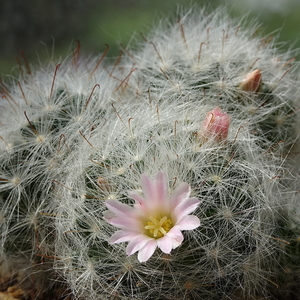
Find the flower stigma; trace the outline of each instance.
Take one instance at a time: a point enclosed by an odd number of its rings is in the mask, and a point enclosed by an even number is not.
[[[145,227],[146,230],[149,230],[149,236],[157,239],[162,237],[163,236],[173,227],[171,219],[168,219],[167,215],[159,219],[152,216],[151,215],[150,219]]]

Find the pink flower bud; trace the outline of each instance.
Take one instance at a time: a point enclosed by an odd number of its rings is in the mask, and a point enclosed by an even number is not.
[[[259,91],[261,87],[262,75],[260,70],[258,68],[247,75],[242,81],[240,85],[240,89],[247,92],[259,92]]]
[[[223,113],[221,109],[217,107],[212,110],[213,111],[208,112],[206,118],[203,123],[200,130],[200,136],[204,137],[205,138],[212,138],[216,140],[217,141],[221,141],[227,138],[229,126],[230,126],[231,118],[227,113]]]

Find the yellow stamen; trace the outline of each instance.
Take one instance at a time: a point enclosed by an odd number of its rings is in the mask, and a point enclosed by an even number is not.
[[[156,218],[152,216],[150,216],[150,221],[148,221],[146,227],[145,225],[145,229],[149,230],[149,236],[153,237],[157,239],[160,238],[166,234],[172,227],[172,221],[166,216],[165,216],[161,218]]]

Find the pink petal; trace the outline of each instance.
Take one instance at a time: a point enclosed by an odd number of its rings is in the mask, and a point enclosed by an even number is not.
[[[127,231],[120,230],[116,232],[110,237],[109,242],[111,244],[124,242],[132,240],[133,238],[137,236],[137,232]]]
[[[129,255],[131,255],[137,251],[144,247],[149,240],[151,240],[153,239],[143,234],[140,234],[131,240],[131,241],[127,246],[126,250],[126,254]]]
[[[172,240],[170,236],[166,235],[165,236],[157,240],[157,246],[165,253],[169,254],[171,252],[172,248]]]
[[[110,224],[115,226],[119,228],[129,229],[132,231],[138,231],[140,232],[144,226],[143,225],[141,222],[133,218],[128,218],[124,216],[115,216],[115,217],[108,219],[105,220]]]
[[[109,210],[117,215],[120,215],[131,216],[135,215],[135,210],[131,207],[130,206],[113,199],[107,199],[105,203]]]
[[[140,208],[141,209],[145,212],[148,212],[147,203],[146,201],[142,196],[135,192],[130,191],[129,193],[128,191],[128,196],[133,199],[134,199],[136,203],[135,206],[136,208]]]
[[[157,246],[157,243],[155,239],[150,239],[143,248],[139,250],[138,256],[138,260],[141,262],[144,262],[148,260],[153,254]]]
[[[185,201],[180,203],[175,209],[173,213],[174,213],[174,216],[178,223],[179,222],[180,222],[182,218],[194,211],[196,209],[200,202],[198,199],[193,197],[194,198],[190,198]]]
[[[167,195],[168,189],[167,177],[166,174],[163,172],[161,171],[156,174],[154,182],[155,182],[155,186],[157,195],[157,204],[164,205],[164,204],[168,204],[168,201],[166,201],[168,198],[168,193]]]
[[[194,215],[189,215],[185,217],[182,220],[176,224],[176,226],[180,227],[181,230],[192,230],[200,226],[200,221],[198,217]]]
[[[172,240],[172,248],[174,249],[179,246],[182,242],[184,238],[181,232],[179,227],[178,226],[174,226],[167,234]]]
[[[156,199],[157,194],[156,193],[155,185],[153,182],[147,175],[143,174],[141,179],[142,189],[145,196],[147,202],[151,201],[151,202]]]
[[[183,182],[171,193],[170,197],[171,205],[171,209],[173,209],[177,206],[182,202],[189,198],[190,194],[190,187],[188,183]]]

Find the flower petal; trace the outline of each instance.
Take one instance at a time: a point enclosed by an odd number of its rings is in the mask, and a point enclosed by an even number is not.
[[[152,200],[156,199],[156,192],[155,185],[153,182],[147,175],[143,174],[141,179],[142,189],[146,199],[146,200],[149,205],[149,201],[154,201]]]
[[[157,243],[155,239],[150,239],[143,248],[139,250],[138,256],[138,260],[141,262],[144,262],[148,260],[153,254],[157,246]]]
[[[184,238],[181,231],[180,230],[180,229],[177,225],[173,227],[167,234],[172,240],[172,248],[174,249],[179,246],[182,242]]]
[[[109,210],[117,215],[133,216],[135,215],[135,211],[134,208],[130,207],[130,206],[120,202],[114,199],[107,199],[105,203],[107,207]]]
[[[167,177],[166,174],[163,172],[161,171],[157,173],[154,180],[157,196],[157,203],[155,204],[162,205],[168,204],[169,201],[165,201],[168,200],[168,193],[167,195],[168,189]]]
[[[105,220],[110,224],[115,226],[119,228],[129,229],[135,232],[141,232],[141,231],[143,228],[144,227],[142,223],[136,219],[132,218],[128,218],[124,216],[115,216],[115,217],[108,219]]]
[[[181,230],[192,230],[200,226],[200,221],[198,217],[194,215],[189,215],[185,217],[182,220],[176,224],[176,226],[179,226]]]
[[[135,192],[131,191],[129,193],[128,191],[128,196],[133,199],[134,199],[136,203],[135,204],[135,208],[139,209],[141,208],[144,212],[148,212],[147,203],[147,202],[142,196]]]
[[[131,255],[136,252],[138,251],[145,246],[146,243],[150,240],[152,240],[153,239],[143,234],[140,234],[131,240],[126,249],[126,253],[127,255]]]
[[[109,242],[111,244],[119,243],[129,241],[136,237],[137,235],[137,233],[136,232],[120,230],[116,232],[110,237]]]
[[[175,219],[176,217],[177,222],[180,222],[182,218],[194,211],[196,209],[200,202],[198,198],[192,197],[194,198],[190,198],[185,201],[180,203],[174,210],[173,212],[174,214]]]
[[[170,236],[166,235],[165,236],[159,239],[157,239],[157,246],[165,253],[169,254],[171,252],[172,248],[172,240]]]
[[[171,193],[170,197],[171,205],[171,209],[173,209],[177,207],[181,203],[189,198],[191,190],[189,184],[183,182]]]

